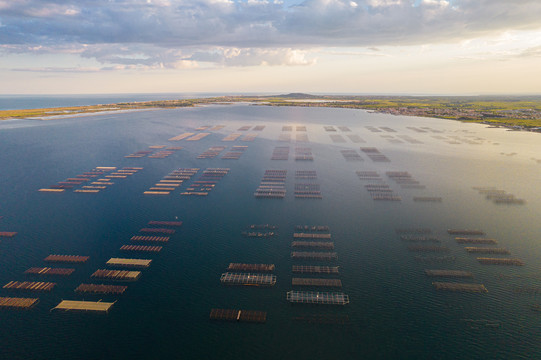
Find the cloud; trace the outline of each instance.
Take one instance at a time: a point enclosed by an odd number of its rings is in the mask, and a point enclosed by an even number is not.
[[[370,48],[371,51],[366,51],[362,52],[358,51],[334,51],[336,50],[328,51],[321,51],[320,53],[324,54],[342,56],[364,57],[387,57],[388,55],[382,53],[377,49],[373,50],[375,49]]]
[[[314,63],[314,59],[307,59],[305,51],[288,48],[269,49],[253,48],[217,48],[210,51],[194,53],[189,59],[194,61],[203,62],[209,62],[229,66],[258,66],[265,65],[269,66],[286,65],[310,65]]]
[[[51,73],[87,73],[98,72],[104,69],[102,68],[86,68],[64,67],[35,67],[31,68],[18,68],[12,69],[12,71],[25,72]]]
[[[0,43],[2,52],[52,53],[69,51],[111,66],[119,65],[175,68],[196,66],[195,62],[215,63],[223,66],[278,65],[305,65],[314,62],[306,58],[306,49],[325,47],[375,47],[399,45],[412,45],[456,42],[511,30],[540,29],[541,2],[537,0],[522,0],[518,2],[501,0],[305,0],[294,6],[289,6],[280,1],[262,0],[42,0],[0,0]]]
[[[520,57],[541,57],[541,46],[535,46],[537,47],[533,47],[526,49],[519,54]]]

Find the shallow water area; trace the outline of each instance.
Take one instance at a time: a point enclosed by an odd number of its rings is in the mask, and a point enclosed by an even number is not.
[[[540,303],[536,290],[541,291],[541,230],[537,224],[541,211],[541,149],[540,135],[439,119],[394,116],[347,109],[255,106],[244,104],[107,114],[45,121],[0,121],[0,231],[16,231],[14,238],[0,238],[0,286],[13,281],[56,281],[53,291],[40,293],[0,289],[0,297],[39,297],[39,303],[30,310],[1,309],[0,357],[14,359],[167,359],[324,359],[346,357],[370,359],[489,359],[534,358],[541,356],[539,337],[541,315],[531,307]],[[523,259],[525,266],[482,265],[446,229],[480,229],[512,253],[508,257]],[[293,260],[291,244],[296,225],[329,225],[337,261]],[[291,304],[285,298],[289,290],[318,291],[314,288],[291,287],[292,277],[340,278],[343,288],[319,291],[339,291],[349,295],[349,304],[343,306]],[[110,178],[113,184],[97,193],[77,193],[70,189],[58,194],[37,191],[99,167],[144,168],[125,178]],[[222,286],[219,279],[231,262],[275,264],[276,283],[273,287]],[[165,244],[159,253],[125,253],[119,249],[152,220],[184,222]],[[113,257],[149,258],[154,261],[136,282],[96,281],[91,275]],[[210,321],[211,308],[258,310],[268,312],[265,324]],[[254,193],[261,184],[266,170],[287,170],[284,199],[255,198]],[[62,300],[117,301],[107,314],[49,311]],[[168,195],[143,194],[178,168],[200,168],[199,172]],[[230,169],[205,196],[180,196],[209,168]],[[129,286],[123,295],[78,294],[73,291],[80,283],[99,283]],[[437,292],[432,281],[484,283],[488,293]],[[430,229],[438,244],[415,243],[402,240],[396,229]],[[24,273],[28,268],[43,266],[76,268],[70,277],[30,277]],[[292,265],[339,266],[339,276],[293,275]],[[471,280],[427,278],[424,269],[447,269],[472,271]],[[494,188],[524,200],[523,204],[496,203],[472,187]],[[43,259],[50,254],[86,255],[91,258],[84,264],[47,264]],[[248,237],[241,235],[252,223],[277,225],[274,237]],[[374,200],[366,184],[386,185],[401,201]],[[183,147],[164,158],[125,158],[137,152],[164,150],[148,147]],[[321,190],[322,199],[294,198],[295,186]],[[210,133],[199,141],[167,140],[184,133]],[[438,245],[448,249],[443,252],[411,251],[413,245]],[[289,147],[288,160],[270,160],[275,147]],[[237,160],[221,159],[234,146],[247,146]],[[376,171],[381,181],[361,180],[356,171]],[[210,147],[227,147],[214,158],[197,158]],[[296,171],[316,171],[317,179],[296,179]],[[375,148],[390,162],[373,161],[367,148]],[[388,176],[386,172],[407,172],[410,176],[401,183]],[[354,150],[362,161],[348,161],[340,150]],[[242,136],[229,143],[221,139],[238,132]],[[295,160],[295,155],[313,156],[313,160]],[[438,198],[442,201],[418,201],[418,197]],[[258,134],[253,141],[242,141],[248,134]],[[347,135],[357,135],[364,142],[355,142]]]

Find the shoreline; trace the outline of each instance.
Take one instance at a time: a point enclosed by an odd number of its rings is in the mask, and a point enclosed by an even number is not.
[[[371,112],[403,116],[425,117],[483,124],[487,126],[517,131],[541,132],[541,97],[511,98],[448,97],[362,96],[319,96],[304,94],[290,94],[273,96],[227,96],[204,98],[139,102],[122,103],[69,107],[11,110],[0,110],[0,121],[7,120],[34,120],[45,121],[64,118],[112,114],[119,112],[166,109],[207,105],[225,105],[235,103],[248,103],[260,106],[326,107],[366,110]]]

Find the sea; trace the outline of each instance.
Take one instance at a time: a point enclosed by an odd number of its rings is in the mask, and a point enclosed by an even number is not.
[[[15,281],[43,281],[57,283],[51,291],[39,292],[0,288],[0,297],[38,298],[39,302],[28,310],[0,308],[0,359],[513,359],[541,359],[541,226],[541,135],[449,120],[380,114],[362,110],[309,107],[276,107],[239,103],[174,109],[148,110],[45,120],[9,120],[0,122],[0,232],[18,232],[14,237],[0,237],[0,286]],[[230,263],[274,264],[275,286],[222,286],[220,279]],[[152,259],[137,281],[127,282],[97,279],[92,276],[97,269],[109,269],[109,258]],[[116,167],[104,173],[112,184],[95,193],[78,192],[95,179],[58,193],[42,191],[100,167]],[[350,301],[345,305],[297,304],[287,301],[289,291],[344,293]],[[266,170],[286,170],[284,198],[256,198]],[[211,309],[252,310],[266,312],[266,323],[210,320]],[[196,174],[166,195],[144,194],[181,167],[199,169]],[[108,313],[62,311],[54,308],[63,300],[114,302]],[[331,235],[332,250],[293,247],[293,241],[323,241],[319,239],[293,237],[295,233]],[[128,289],[121,295],[82,293],[74,291],[81,284],[125,285]],[[181,195],[201,189],[198,182],[206,169],[228,169],[227,174],[206,187],[207,196]],[[172,235],[142,233],[151,221],[183,221]],[[343,287],[292,286],[293,277],[339,279]],[[62,267],[76,269],[70,276],[30,276],[24,272],[33,267]],[[481,284],[487,291],[471,292],[438,290],[433,282]],[[292,266],[338,266],[339,274],[293,274]],[[424,270],[467,270],[473,278],[429,278]],[[48,263],[43,259],[52,254],[89,256],[83,264]],[[304,260],[291,257],[295,251],[334,252],[335,260]],[[519,259],[524,266],[482,265],[477,257]],[[507,248],[509,255],[468,253],[468,246]],[[122,245],[162,245],[159,253],[121,251]],[[498,245],[461,244],[456,237],[493,238]],[[168,243],[134,242],[131,237],[144,235],[169,236]],[[86,105],[89,99],[55,99],[50,106]],[[450,235],[448,229],[482,230],[485,236]],[[170,140],[185,133],[207,135],[199,140]],[[131,176],[110,175],[125,168],[138,169]],[[96,103],[116,103],[118,98],[96,97]],[[308,190],[322,198],[295,197]],[[236,152],[239,159],[222,159],[227,152]],[[285,160],[272,160],[273,152],[287,155]],[[497,203],[503,193],[514,202]],[[313,231],[312,226],[327,226],[329,231]],[[268,236],[250,237],[246,232],[260,232]],[[233,141],[222,141],[234,133],[240,135]],[[42,108],[43,98],[32,103]]]

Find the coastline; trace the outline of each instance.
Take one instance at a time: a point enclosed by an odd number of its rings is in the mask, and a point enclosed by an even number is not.
[[[541,97],[511,98],[446,97],[384,96],[334,96],[324,95],[320,96],[305,94],[289,94],[273,96],[227,96],[174,100],[118,103],[100,105],[16,110],[0,110],[0,121],[21,119],[46,121],[54,119],[109,114],[119,112],[171,108],[238,103],[244,102],[260,106],[328,107],[333,108],[344,108],[364,110],[379,113],[404,116],[426,117],[484,124],[492,127],[505,128],[509,130],[541,132]]]

